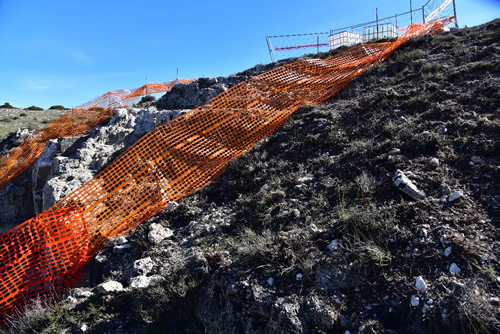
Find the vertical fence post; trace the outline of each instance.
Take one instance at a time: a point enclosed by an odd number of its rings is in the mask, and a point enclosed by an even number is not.
[[[266,36],[266,39],[268,47],[269,53],[271,58],[271,62],[274,63],[275,61],[274,53],[272,47],[271,41],[269,36]]]
[[[457,18],[456,9],[456,5],[455,0],[453,0],[454,17],[455,23],[455,27],[458,28],[459,28]]]
[[[411,24],[413,24],[413,16],[412,5],[412,1],[410,0],[410,10],[411,20]]]
[[[398,14],[395,15],[395,20],[396,32],[399,37],[398,21],[397,18]]]
[[[426,24],[424,23],[427,23],[425,21],[425,17],[424,6],[422,6],[422,23]]]
[[[376,8],[376,21],[377,31],[376,40],[380,39],[379,38],[379,31],[378,16],[378,8]]]

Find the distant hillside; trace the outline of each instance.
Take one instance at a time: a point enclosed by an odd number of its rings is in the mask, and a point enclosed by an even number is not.
[[[302,107],[276,133],[249,152],[232,162],[219,179],[195,194],[187,196],[122,239],[112,241],[87,268],[81,286],[70,293],[58,307],[36,306],[9,329],[13,332],[64,333],[462,333],[497,333],[500,329],[500,51],[500,18],[481,26],[420,37],[408,42],[385,61],[349,84],[343,91],[321,105]],[[400,169],[426,197],[415,201],[395,186],[391,177]]]

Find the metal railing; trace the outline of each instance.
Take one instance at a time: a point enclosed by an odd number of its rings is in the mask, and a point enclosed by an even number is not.
[[[341,46],[351,46],[362,43],[372,42],[378,40],[396,38],[405,32],[409,25],[416,23],[428,23],[440,18],[454,16],[455,27],[459,28],[456,18],[456,9],[455,0],[430,0],[419,9],[411,9],[410,11],[379,19],[377,10],[376,20],[365,22],[331,30],[327,32],[266,36],[267,45],[270,56],[272,62],[282,59],[302,56],[306,54],[325,52]]]

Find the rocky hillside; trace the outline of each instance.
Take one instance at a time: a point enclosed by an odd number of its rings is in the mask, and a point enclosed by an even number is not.
[[[42,333],[431,333],[497,333],[500,329],[500,91],[500,19],[484,25],[411,40],[385,61],[348,85],[342,92],[320,105],[303,107],[287,121],[279,131],[250,152],[232,162],[219,180],[174,204],[124,238],[112,239],[87,268],[81,284],[55,307],[48,307],[40,300],[7,331]],[[392,182],[397,170],[403,172],[420,198],[415,200]],[[203,82],[187,95],[209,94]],[[160,102],[179,109],[180,91],[176,100]],[[116,113],[126,118],[134,110],[123,110]]]

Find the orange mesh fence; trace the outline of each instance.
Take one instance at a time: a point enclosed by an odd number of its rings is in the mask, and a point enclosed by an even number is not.
[[[63,209],[41,214],[36,217],[9,231],[0,235],[0,294],[2,298],[0,302],[0,310],[2,315],[9,315],[15,310],[21,308],[34,298],[51,296],[55,298],[62,295],[67,288],[74,284],[79,277],[80,272],[87,260],[86,256],[89,243],[87,231],[80,208],[64,208]]]
[[[7,155],[0,158],[0,189],[8,183],[19,177],[38,158],[45,148],[45,144],[48,140],[63,137],[68,137],[83,134],[92,129],[106,120],[111,116],[115,108],[120,107],[129,106],[136,102],[143,95],[170,91],[175,84],[192,82],[194,80],[188,79],[177,79],[173,81],[165,83],[149,83],[139,88],[131,90],[120,90],[106,93],[84,104],[74,108],[31,136],[22,144],[14,149]]]
[[[161,210],[171,201],[175,201],[206,185],[219,175],[229,161],[242,154],[279,128],[286,119],[302,105],[318,103],[330,97],[370,66],[386,58],[410,37],[429,32],[437,31],[450,22],[452,18],[430,24],[413,25],[404,36],[393,42],[359,46],[325,60],[305,60],[279,67],[241,83],[214,98],[203,105],[148,133],[123,153],[98,175],[58,202],[43,215],[59,214],[66,208],[80,208],[88,236],[79,238],[79,234],[74,235],[74,243],[69,237],[67,247],[70,251],[82,246],[82,260],[70,268],[80,269],[78,264],[91,258],[107,238],[122,235]],[[26,283],[18,278],[22,275],[13,265],[0,269],[5,279],[13,280],[22,285]],[[7,258],[17,258],[17,253],[32,252],[25,244],[34,245],[33,240],[24,240],[15,250],[5,249]],[[18,299],[7,303],[8,299],[18,294],[0,289],[0,310],[8,306],[10,311]],[[53,280],[50,274],[40,277],[28,277],[32,280],[43,282]],[[46,272],[52,272],[54,263],[48,262]],[[85,246],[78,240],[89,240]],[[77,222],[81,217],[73,214]],[[14,291],[25,293],[16,287]],[[69,277],[73,277],[73,273],[68,273]]]

